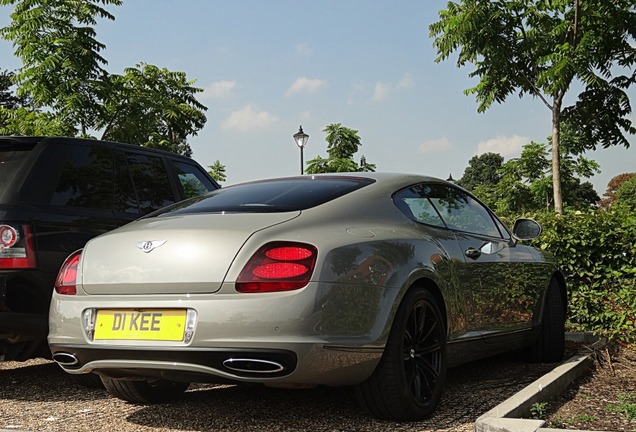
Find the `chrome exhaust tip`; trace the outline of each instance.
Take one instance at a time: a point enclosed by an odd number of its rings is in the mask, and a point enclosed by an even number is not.
[[[235,372],[255,374],[272,374],[281,372],[285,370],[285,367],[279,363],[270,360],[256,359],[231,358],[223,361],[223,366]]]
[[[55,362],[62,366],[71,367],[71,366],[75,366],[79,364],[79,360],[72,354],[68,353],[55,353],[52,357]]]

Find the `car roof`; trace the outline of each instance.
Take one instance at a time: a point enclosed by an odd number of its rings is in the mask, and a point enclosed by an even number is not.
[[[399,185],[414,184],[424,182],[430,182],[451,184],[447,181],[436,177],[417,174],[389,172],[349,172],[345,173],[332,173],[308,174],[300,176],[278,177],[259,179],[238,184],[243,184],[297,179],[302,180],[326,178],[341,178],[346,177],[367,179],[371,179],[378,183],[381,183],[387,186],[390,184]]]
[[[108,147],[123,147],[138,150],[140,149],[154,153],[177,158],[190,159],[189,157],[163,150],[147,147],[140,145],[131,144],[104,140],[57,136],[0,136],[0,144],[8,142],[13,145],[23,145],[32,147],[38,144],[52,143],[53,144],[60,142],[83,145],[98,145]]]

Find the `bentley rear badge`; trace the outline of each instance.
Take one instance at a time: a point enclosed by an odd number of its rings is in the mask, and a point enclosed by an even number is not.
[[[136,243],[136,247],[142,250],[143,252],[148,253],[152,251],[152,250],[161,246],[165,243],[166,243],[166,240],[155,240],[153,241],[141,241]]]

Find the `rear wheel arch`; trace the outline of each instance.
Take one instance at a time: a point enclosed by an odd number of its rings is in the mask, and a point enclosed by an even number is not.
[[[440,401],[446,379],[446,328],[444,306],[439,288],[430,280],[418,280],[406,289],[402,298],[395,305],[396,309],[391,324],[390,333],[381,359],[373,373],[368,379],[355,387],[358,399],[365,411],[378,418],[402,421],[422,420],[431,414]]]
[[[558,271],[553,275],[552,280],[556,280],[559,287],[562,300],[562,304],[564,309],[564,313],[567,318],[568,302],[568,295],[566,283],[565,278],[561,272]]]
[[[446,304],[442,292],[436,283],[432,279],[428,278],[422,278],[415,281],[409,288],[405,293],[417,287],[420,287],[430,292],[433,296],[442,315],[445,326],[446,332],[448,328],[448,317],[446,308]]]

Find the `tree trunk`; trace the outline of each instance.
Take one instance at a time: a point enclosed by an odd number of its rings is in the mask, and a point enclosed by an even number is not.
[[[554,208],[556,213],[561,215],[564,213],[563,208],[561,185],[560,166],[560,115],[561,101],[559,100],[553,104],[552,111],[552,163],[553,185]]]

